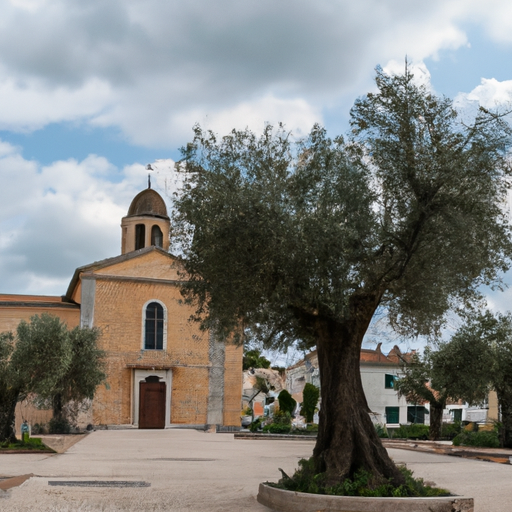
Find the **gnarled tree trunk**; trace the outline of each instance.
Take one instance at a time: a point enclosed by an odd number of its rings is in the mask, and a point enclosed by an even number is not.
[[[3,390],[0,394],[0,442],[4,442],[6,441],[11,443],[16,442],[15,425],[15,411],[19,396],[19,391],[16,389],[10,389],[8,390]]]
[[[63,401],[62,395],[60,393],[56,394],[55,394],[52,400],[53,418],[55,420],[59,422],[60,422],[64,420],[63,407],[64,406]]]
[[[445,407],[445,403],[430,401],[430,416],[429,439],[432,440],[437,440],[441,437],[442,419],[443,411]]]
[[[362,341],[374,310],[365,311],[359,310],[352,320],[342,323],[324,319],[317,320],[317,347],[321,385],[321,395],[322,399],[319,417],[319,432],[313,454],[317,472],[326,472],[327,484],[332,485],[338,483],[348,477],[352,477],[357,470],[363,469],[371,473],[377,482],[390,478],[397,485],[403,482],[403,478],[383,446],[369,415],[369,409],[362,385],[360,370],[360,353]]]

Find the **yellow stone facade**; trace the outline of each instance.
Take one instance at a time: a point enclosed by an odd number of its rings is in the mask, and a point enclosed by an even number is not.
[[[240,423],[242,367],[242,348],[219,342],[209,333],[201,331],[196,323],[188,321],[194,309],[181,303],[179,261],[168,253],[169,219],[163,214],[157,192],[149,189],[135,197],[128,214],[122,221],[122,255],[78,268],[73,276],[65,297],[9,296],[0,294],[0,331],[13,330],[21,319],[29,319],[32,315],[47,312],[57,315],[71,327],[78,325],[99,327],[101,331],[100,345],[107,353],[107,382],[98,388],[92,404],[91,418],[94,425],[138,425],[142,405],[142,386],[151,379],[160,381],[165,391],[165,426],[180,425],[239,427]],[[147,305],[156,303],[163,312],[163,345],[161,349],[149,349],[145,347]],[[135,225],[145,222],[145,234],[156,224],[166,239],[159,246],[148,245],[147,237],[138,241],[144,247],[132,251],[134,243],[125,236],[135,237]],[[154,218],[151,213],[152,203],[158,210]],[[142,211],[141,202],[147,209]]]

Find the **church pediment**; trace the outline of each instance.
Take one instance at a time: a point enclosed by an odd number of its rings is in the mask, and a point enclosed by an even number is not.
[[[179,262],[177,258],[157,247],[153,246],[83,266],[76,269],[65,296],[76,299],[79,291],[81,278],[83,275],[92,276],[99,278],[108,278],[110,275],[112,278],[127,279],[169,281],[178,281],[183,279],[178,275],[179,266]]]

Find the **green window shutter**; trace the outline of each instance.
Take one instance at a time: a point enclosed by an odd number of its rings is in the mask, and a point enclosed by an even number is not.
[[[398,424],[399,422],[399,407],[387,407],[385,408],[386,414],[386,423],[389,424]]]

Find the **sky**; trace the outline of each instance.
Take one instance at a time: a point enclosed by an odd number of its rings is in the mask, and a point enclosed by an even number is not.
[[[324,125],[332,136],[346,132],[349,110],[355,99],[374,89],[375,66],[392,71],[402,70],[406,56],[416,72],[429,81],[436,92],[471,105],[499,106],[512,103],[512,3],[506,0],[436,0],[426,2],[366,0],[278,0],[233,0],[169,2],[158,0],[5,0],[0,3],[0,293],[63,295],[76,267],[120,254],[120,222],[136,193],[147,186],[146,163],[154,165],[153,185],[168,201],[175,185],[172,169],[180,148],[190,140],[195,123],[222,134],[246,126],[260,133],[265,124],[282,122],[297,136],[306,135],[315,122]],[[491,308],[507,311],[512,292],[488,293]]]

